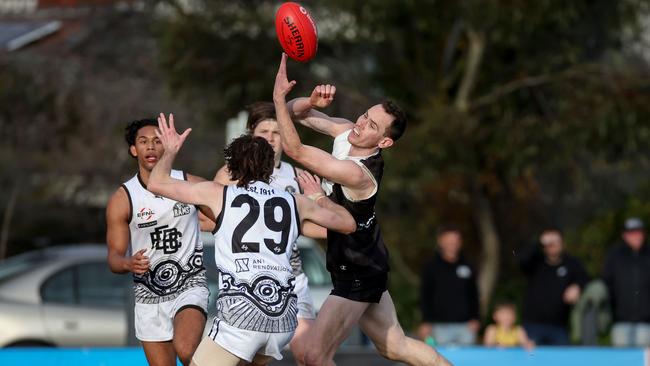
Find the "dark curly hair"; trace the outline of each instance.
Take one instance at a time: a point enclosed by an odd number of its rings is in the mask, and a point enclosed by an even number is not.
[[[258,181],[269,183],[274,167],[274,152],[270,144],[263,138],[245,134],[233,140],[224,150],[224,155],[227,167],[230,173],[231,179],[237,181],[237,187],[246,187],[253,182]]]
[[[384,108],[385,112],[393,116],[394,118],[387,133],[387,137],[389,137],[395,141],[399,140],[404,133],[406,128],[407,123],[407,119],[406,114],[401,108],[401,107],[391,100],[387,100],[382,103],[382,107]]]
[[[128,124],[125,128],[125,135],[124,133],[125,140],[128,146],[134,146],[138,131],[142,128],[146,126],[153,126],[158,127],[157,119],[151,118],[143,119],[133,121]],[[129,153],[133,158],[133,156],[129,149]]]
[[[252,134],[254,130],[259,123],[264,120],[277,120],[276,115],[275,107],[273,103],[269,102],[258,101],[251,104],[246,107],[248,114],[247,124],[246,125],[248,132]]]

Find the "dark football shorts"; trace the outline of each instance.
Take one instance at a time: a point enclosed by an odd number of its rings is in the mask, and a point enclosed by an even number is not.
[[[381,274],[365,277],[357,277],[353,275],[343,276],[332,274],[333,289],[330,294],[336,296],[342,297],[353,301],[369,303],[379,303],[382,295],[388,288],[388,273]]]

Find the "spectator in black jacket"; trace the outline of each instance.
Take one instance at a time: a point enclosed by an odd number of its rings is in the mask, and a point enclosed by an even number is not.
[[[629,218],[625,222],[622,235],[623,243],[612,249],[607,256],[603,272],[603,278],[608,287],[612,303],[614,324],[612,330],[612,343],[616,346],[622,346],[626,347],[637,346],[650,347],[650,249],[645,242],[645,231],[643,222],[637,218]]]
[[[439,344],[460,344],[467,345],[474,344],[476,340],[476,334],[480,326],[478,312],[479,304],[475,270],[465,261],[461,253],[462,239],[460,231],[452,226],[439,229],[437,236],[437,251],[433,258],[423,268],[421,279],[421,309],[424,323],[419,326],[418,335],[424,340],[430,337]]]
[[[589,279],[584,267],[578,259],[565,253],[562,235],[558,229],[547,229],[540,235],[541,251],[538,244],[524,250],[519,256],[520,266],[527,278],[528,282],[524,296],[523,317],[523,325],[530,338],[538,345],[564,345],[569,344],[568,329],[568,319],[571,306],[578,301],[583,287]]]

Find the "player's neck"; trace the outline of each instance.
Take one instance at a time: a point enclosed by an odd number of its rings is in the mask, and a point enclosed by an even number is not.
[[[379,148],[377,147],[368,148],[364,148],[353,145],[351,145],[348,156],[357,157],[363,157],[375,155],[379,150]]]
[[[138,172],[139,178],[144,185],[146,186],[148,183],[148,182],[150,175],[151,172],[143,167],[141,166],[139,166],[139,170]]]

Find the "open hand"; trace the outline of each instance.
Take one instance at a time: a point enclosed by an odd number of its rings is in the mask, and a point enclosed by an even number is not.
[[[169,122],[167,122],[164,114],[160,113],[158,120],[158,129],[156,132],[157,137],[160,139],[165,151],[171,153],[175,154],[179,151],[185,140],[191,131],[191,128],[186,129],[180,136],[175,128],[173,114],[169,114]]]
[[[334,96],[336,92],[336,87],[333,85],[326,84],[328,85],[317,85],[312,92],[309,100],[311,105],[318,108],[324,108],[330,105],[334,99]]]
[[[304,194],[308,197],[323,196],[324,192],[320,184],[320,178],[305,171],[301,171],[295,179],[296,179],[298,183]]]
[[[273,93],[273,97],[274,101],[278,101],[285,100],[286,96],[291,90],[296,83],[296,80],[288,81],[286,69],[286,65],[287,55],[283,52],[280,65],[276,76]]]

